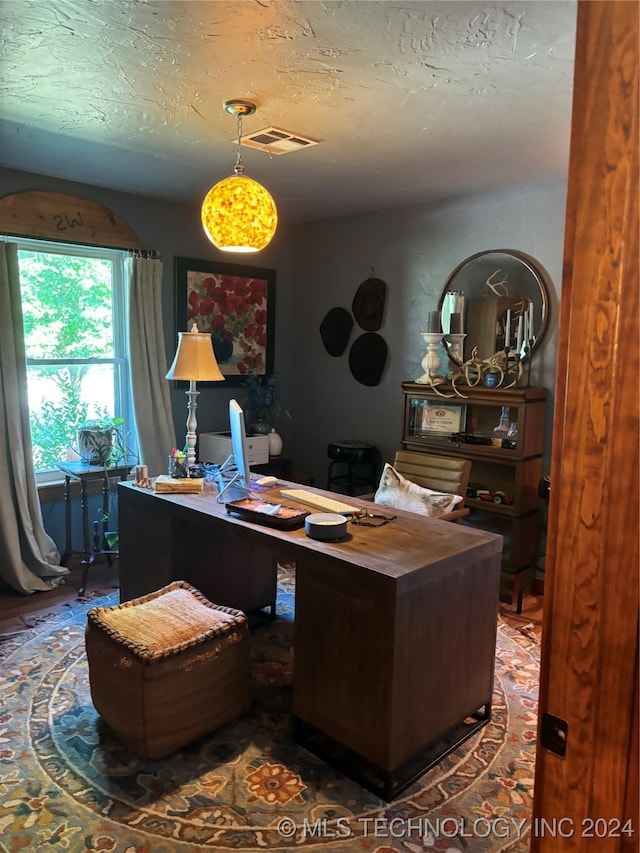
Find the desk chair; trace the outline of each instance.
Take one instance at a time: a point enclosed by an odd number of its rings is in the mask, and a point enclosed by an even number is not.
[[[453,494],[457,494],[465,497],[471,469],[471,460],[435,455],[416,451],[398,450],[394,456],[393,466],[402,476],[420,486],[436,491]],[[466,507],[460,507],[443,516],[442,519],[456,522],[469,514],[470,510]],[[362,497],[373,500],[374,493]]]

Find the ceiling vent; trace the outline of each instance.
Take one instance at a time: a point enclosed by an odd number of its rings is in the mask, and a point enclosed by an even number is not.
[[[270,127],[241,136],[242,145],[249,148],[255,148],[273,154],[280,155],[317,145],[318,141],[274,127]]]

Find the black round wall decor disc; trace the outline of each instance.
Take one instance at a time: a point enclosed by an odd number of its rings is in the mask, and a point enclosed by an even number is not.
[[[325,348],[329,354],[336,357],[342,355],[346,348],[351,332],[353,325],[353,319],[350,313],[346,309],[339,307],[334,307],[329,310],[323,319],[320,325],[320,332]]]
[[[387,352],[387,344],[381,336],[373,332],[368,332],[359,336],[354,342],[349,353],[349,364],[351,372],[355,379],[363,385],[374,386],[379,383],[386,362]]]
[[[353,300],[352,307],[353,315],[360,326],[367,331],[377,331],[381,327],[384,311],[387,285],[383,280],[371,277],[360,284]]]

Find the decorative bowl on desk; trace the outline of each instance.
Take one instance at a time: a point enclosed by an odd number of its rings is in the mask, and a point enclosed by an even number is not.
[[[336,513],[315,513],[307,516],[305,520],[305,531],[307,536],[314,539],[324,541],[340,539],[346,536],[347,524],[347,517]]]

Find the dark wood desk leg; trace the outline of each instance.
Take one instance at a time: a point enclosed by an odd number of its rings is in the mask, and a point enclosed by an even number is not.
[[[83,570],[81,585],[79,589],[79,594],[84,594],[87,584],[89,566],[93,563],[94,556],[90,548],[89,533],[88,504],[86,484],[84,478],[81,482],[81,499],[83,532],[83,538],[84,558],[82,562]]]
[[[65,551],[61,559],[61,565],[65,566],[67,561],[72,553],[71,524],[71,505],[70,482],[70,476],[65,476],[64,496],[65,506]]]

